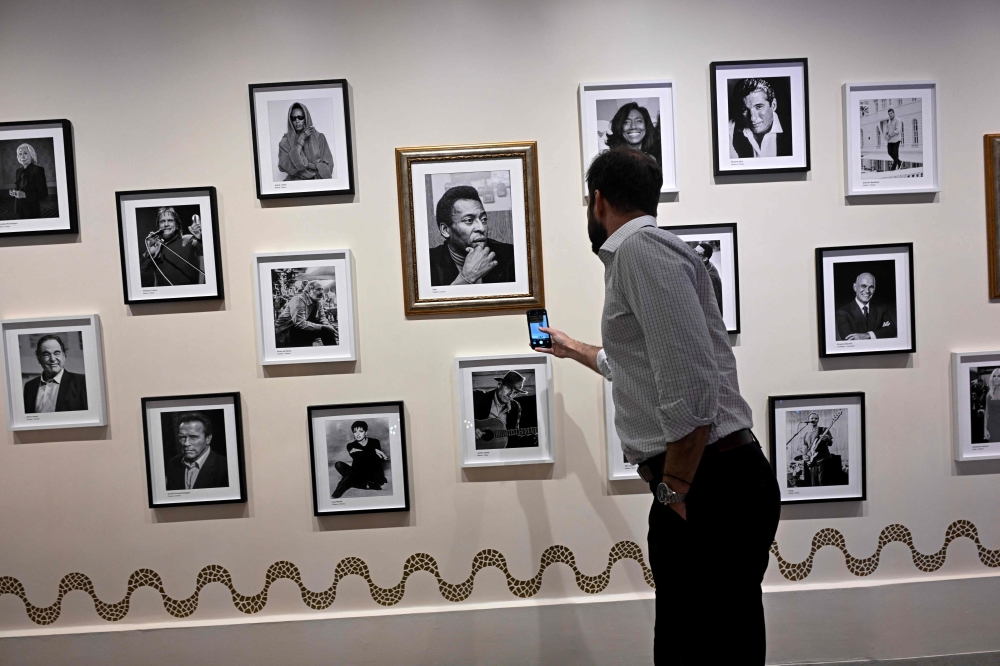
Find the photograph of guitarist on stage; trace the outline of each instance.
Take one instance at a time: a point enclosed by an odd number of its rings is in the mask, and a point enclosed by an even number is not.
[[[535,393],[535,369],[513,369],[505,371],[472,372],[473,403],[475,424],[476,450],[534,447],[538,446],[537,418],[538,414]]]
[[[805,487],[849,485],[848,417],[844,409],[818,409],[787,412],[786,458],[788,462],[787,475],[787,487]]]

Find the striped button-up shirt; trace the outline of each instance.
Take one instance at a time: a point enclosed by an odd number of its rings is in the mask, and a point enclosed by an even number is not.
[[[752,427],[752,412],[739,393],[736,364],[725,326],[716,303],[710,276],[698,256],[676,235],[656,227],[655,217],[643,216],[626,223],[608,238],[598,253],[605,266],[605,303],[602,321],[604,348],[598,356],[599,370],[611,383],[616,413],[615,424],[627,460],[637,464],[666,451],[668,442],[677,441],[699,426],[712,424],[708,444],[739,430]]]

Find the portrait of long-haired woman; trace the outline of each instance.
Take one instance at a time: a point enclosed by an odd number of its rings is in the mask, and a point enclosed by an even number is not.
[[[607,136],[607,145],[609,149],[618,146],[624,146],[639,150],[652,156],[661,165],[661,149],[659,121],[659,116],[655,124],[646,108],[633,101],[622,105],[611,120],[609,132]]]

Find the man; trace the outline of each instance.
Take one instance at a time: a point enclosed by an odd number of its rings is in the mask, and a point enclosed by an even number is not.
[[[287,131],[279,142],[279,154],[278,169],[287,175],[285,181],[291,181],[326,179],[332,178],[334,160],[325,136],[314,127],[309,111],[303,103],[295,102],[289,107],[287,125]]]
[[[169,460],[166,471],[168,491],[214,488],[224,488],[229,486],[227,458],[212,451],[210,446],[213,435],[212,422],[201,412],[188,412],[177,418],[177,441],[181,452]]]
[[[516,371],[509,371],[497,380],[498,386],[492,390],[473,390],[473,402],[474,420],[479,421],[490,419],[495,419],[503,422],[507,430],[516,430],[521,427],[520,423],[522,407],[516,399],[517,395],[528,394],[523,388],[525,377]],[[481,450],[499,448],[514,448],[534,445],[537,435],[524,435],[508,437],[506,444],[497,445],[489,441],[477,442],[476,449]],[[476,433],[477,440],[482,439],[486,433],[477,428]]]
[[[743,127],[734,126],[732,133],[732,156],[742,158],[774,157],[793,156],[792,134],[784,129],[776,111],[778,104],[773,88],[767,79],[759,78],[737,80],[733,93],[731,105],[735,105],[742,120]]]
[[[346,445],[346,450],[353,460],[351,465],[337,460],[333,466],[342,477],[331,496],[335,499],[341,497],[350,487],[372,490],[381,490],[387,480],[384,474],[383,463],[389,459],[381,448],[381,442],[377,439],[368,437],[368,423],[358,420],[351,425],[353,440]]]
[[[202,232],[200,217],[196,214],[192,216],[192,222],[189,228],[190,234],[185,235],[181,231],[181,223],[179,215],[173,207],[160,207],[157,213],[157,230],[149,234],[145,240],[146,252],[142,255],[140,263],[141,287],[154,287],[204,284]]]
[[[711,261],[715,249],[707,242],[700,242],[694,247],[694,251],[701,259],[709,274],[715,295],[718,308],[721,315],[723,309],[722,302],[722,282],[720,274],[718,270]]]
[[[62,338],[57,335],[43,335],[36,344],[36,358],[42,369],[41,375],[28,381],[25,385],[23,391],[25,414],[88,410],[88,406],[85,376],[65,370],[66,348]]]
[[[888,154],[892,162],[891,170],[896,170],[903,164],[899,158],[899,149],[902,138],[902,122],[896,118],[894,109],[890,108],[888,111],[889,118],[885,127],[885,132]]]
[[[337,326],[327,320],[322,309],[324,290],[320,282],[314,280],[306,283],[301,293],[291,297],[280,311],[275,321],[276,345],[279,348],[317,346],[337,346],[339,338]]]
[[[829,447],[832,443],[832,437],[829,428],[819,428],[819,414],[811,411],[807,418],[808,425],[803,435],[803,442],[806,448],[804,459],[811,486],[820,486],[833,485],[834,479],[829,470],[828,462],[831,458]]]
[[[430,251],[431,286],[483,284],[514,282],[516,278],[513,246],[487,237],[488,218],[477,189],[467,185],[459,185],[448,189],[437,203],[435,219],[444,242]]]
[[[787,481],[789,487],[807,487],[811,485],[811,479],[806,462],[809,454],[808,447],[803,440],[796,435],[788,447],[788,466]]]
[[[781,508],[776,478],[750,429],[752,412],[739,393],[737,370],[726,328],[713,299],[711,281],[696,254],[676,236],[655,226],[662,175],[654,159],[637,151],[618,148],[597,156],[588,170],[588,230],[593,250],[605,265],[605,301],[602,322],[603,349],[573,340],[559,330],[545,329],[553,338],[553,348],[536,351],[574,359],[612,380],[615,422],[624,452],[656,494],[649,516],[649,559],[656,587],[656,618],[654,657],[655,664],[764,664],[765,636],[761,586]]]
[[[857,276],[853,284],[855,299],[841,306],[836,312],[836,336],[838,341],[855,340],[871,340],[898,337],[894,314],[894,309],[871,301],[875,291],[876,283],[874,276],[870,273],[864,272]]]

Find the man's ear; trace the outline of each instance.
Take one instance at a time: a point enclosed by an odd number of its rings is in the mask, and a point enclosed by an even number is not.
[[[211,444],[212,438],[213,436],[211,435],[207,435],[205,439],[206,439],[206,444],[209,445]]]
[[[450,238],[450,229],[448,225],[439,222],[439,231],[444,239],[446,240]]]
[[[594,216],[603,226],[603,219],[607,212],[607,208],[608,204],[607,201],[599,190],[594,190],[592,197],[592,205]]]

